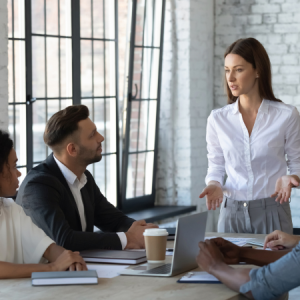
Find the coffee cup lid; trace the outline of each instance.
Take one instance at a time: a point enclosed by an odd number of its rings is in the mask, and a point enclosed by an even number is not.
[[[166,229],[152,228],[150,229],[146,229],[143,234],[145,236],[167,236],[168,234],[167,230]]]

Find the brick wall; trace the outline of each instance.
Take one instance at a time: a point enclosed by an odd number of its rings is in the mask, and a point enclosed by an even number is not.
[[[222,81],[223,67],[223,55],[226,48],[233,42],[239,38],[253,37],[259,40],[265,47],[270,57],[272,67],[274,92],[276,97],[286,103],[294,105],[300,110],[300,0],[215,0],[215,28],[214,87],[215,107],[220,107],[226,105],[226,99],[224,92]],[[291,203],[294,226],[300,228],[300,190],[294,190]]]
[[[173,205],[198,205],[198,211],[205,210],[205,202],[197,198],[205,185],[204,180],[207,169],[206,147],[205,136],[207,118],[213,106],[213,48],[214,24],[213,1],[207,0],[167,0],[165,27],[162,84],[159,141],[157,180],[157,203]],[[214,214],[211,214],[208,229],[213,230],[215,225]]]
[[[8,100],[8,72],[7,67],[8,61],[7,42],[8,44],[7,37],[7,0],[0,0],[0,128],[7,130],[8,124],[8,104],[7,106]]]

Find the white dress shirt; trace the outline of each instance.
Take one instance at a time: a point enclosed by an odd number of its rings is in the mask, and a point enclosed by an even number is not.
[[[80,219],[81,221],[82,231],[86,231],[86,219],[84,207],[82,199],[81,190],[85,185],[87,183],[87,179],[85,174],[83,173],[80,179],[76,178],[78,177],[62,163],[53,155],[54,158],[58,166],[66,180],[72,193],[78,208]],[[122,245],[122,249],[124,250],[127,244],[127,238],[124,232],[117,232],[118,235],[120,239]]]
[[[36,264],[42,262],[44,253],[49,246],[55,242],[48,237],[44,232],[33,223],[30,217],[25,214],[22,207],[18,205],[11,199],[0,198],[0,261],[19,264]]]
[[[228,177],[223,188],[224,195],[232,199],[245,201],[261,199],[270,197],[275,191],[275,185],[278,178],[287,174],[287,168],[290,175],[296,175],[300,177],[300,118],[299,113],[295,107],[279,102],[267,100],[263,100],[258,112],[250,138],[239,109],[238,99],[236,102],[219,109],[213,110],[208,119],[207,128],[208,172],[205,180],[206,184],[210,181],[214,180],[223,184],[225,172]]]

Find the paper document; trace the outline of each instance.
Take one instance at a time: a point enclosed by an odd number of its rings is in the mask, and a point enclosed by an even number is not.
[[[179,282],[200,282],[198,283],[212,282],[219,283],[220,281],[214,276],[208,273],[203,271],[204,272],[190,272],[188,273],[179,280]]]
[[[248,242],[254,239],[255,238],[224,238],[224,239],[229,241],[234,244],[238,246],[244,246]],[[205,237],[205,239],[212,239],[217,237]]]
[[[88,270],[94,270],[97,272],[98,278],[111,278],[119,276],[119,273],[123,270],[129,266],[119,265],[107,265],[91,264],[87,264]]]

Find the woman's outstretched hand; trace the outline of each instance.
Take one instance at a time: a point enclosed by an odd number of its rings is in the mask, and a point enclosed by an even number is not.
[[[280,203],[281,204],[285,202],[288,202],[291,195],[291,191],[292,187],[299,186],[299,182],[300,180],[298,176],[294,175],[286,175],[279,178],[276,183],[275,189],[275,193],[270,196],[273,197],[277,196],[276,200],[275,201]]]
[[[210,182],[209,182],[207,187],[205,188],[204,189],[200,195],[199,198],[204,198],[202,197],[206,196],[206,203],[208,210],[214,209],[212,210],[214,210],[218,207],[219,207],[223,200],[223,191],[220,183],[216,181],[212,181]]]

